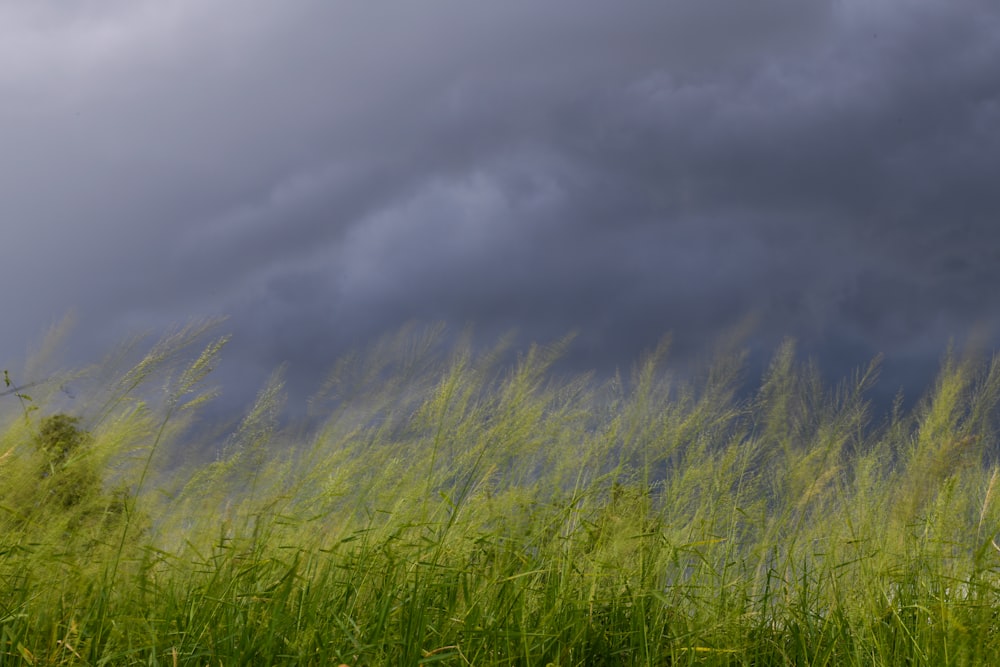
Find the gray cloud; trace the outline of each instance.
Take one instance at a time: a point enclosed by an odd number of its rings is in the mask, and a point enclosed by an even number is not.
[[[27,340],[72,307],[81,314],[72,354],[92,355],[132,327],[162,327],[198,314],[229,313],[235,341],[227,363],[233,377],[260,377],[287,360],[293,386],[308,392],[323,368],[346,348],[412,319],[476,324],[486,334],[517,327],[530,339],[578,330],[578,362],[606,367],[628,362],[667,331],[674,331],[678,354],[698,355],[717,334],[755,313],[761,345],[797,335],[835,371],[882,350],[896,366],[933,366],[948,336],[996,324],[1000,198],[992,181],[1000,169],[1000,11],[990,2],[730,2],[646,3],[623,6],[587,1],[464,3],[457,0],[372,6],[353,3],[149,2],[25,3],[0,9],[0,219],[4,328],[0,360],[17,359]]]

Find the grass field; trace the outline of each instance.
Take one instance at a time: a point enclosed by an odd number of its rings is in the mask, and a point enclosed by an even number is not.
[[[438,331],[406,331],[340,363],[311,405],[312,428],[281,424],[282,374],[276,373],[225,440],[207,438],[197,409],[213,395],[205,384],[225,345],[205,326],[177,330],[144,353],[139,342],[122,347],[97,366],[0,397],[0,665],[419,665],[991,665],[1000,653],[1000,512],[996,438],[1000,362],[946,354],[936,383],[915,409],[874,416],[865,400],[877,363],[828,388],[788,343],[778,349],[763,379],[748,378],[742,353],[724,347],[699,379],[682,381],[671,375],[667,345],[647,356],[633,371],[605,382],[553,372],[564,342],[511,355],[503,346],[479,353],[464,339],[442,351]],[[81,389],[67,417],[59,387],[68,379]]]

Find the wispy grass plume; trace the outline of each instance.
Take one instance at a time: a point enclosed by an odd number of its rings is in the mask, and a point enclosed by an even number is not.
[[[746,355],[731,343],[696,377],[671,374],[668,338],[627,372],[602,381],[591,374],[566,375],[555,365],[571,338],[513,353],[510,338],[481,351],[469,333],[452,337],[442,329],[412,327],[340,361],[310,405],[307,424],[283,424],[283,369],[277,369],[224,443],[199,441],[194,415],[216,392],[205,385],[227,342],[209,322],[179,329],[144,351],[132,341],[97,367],[71,375],[87,392],[76,415],[61,412],[58,389],[31,396],[38,410],[7,409],[0,430],[0,664],[128,664],[783,665],[990,664],[999,650],[1000,509],[996,449],[1000,361],[946,353],[936,385],[912,411],[875,415],[866,396],[878,378],[878,358],[831,388],[789,340],[778,347],[758,386],[747,386]],[[181,453],[199,443],[215,452],[200,451],[184,466]]]

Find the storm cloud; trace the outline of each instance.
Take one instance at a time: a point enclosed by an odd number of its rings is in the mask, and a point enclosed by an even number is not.
[[[628,364],[666,332],[673,332],[677,355],[699,355],[722,333],[753,316],[756,341],[765,346],[791,335],[834,370],[855,365],[882,351],[898,382],[924,382],[951,338],[996,329],[1000,289],[1000,7],[984,0],[609,3],[586,0],[401,3],[125,0],[118,2],[9,2],[0,8],[0,360],[12,365],[45,327],[72,309],[79,315],[69,354],[94,355],[135,328],[161,329],[196,316],[227,314],[234,341],[225,359],[232,377],[260,378],[285,361],[294,389],[307,393],[319,383],[324,368],[347,349],[412,320],[474,325],[487,335],[515,328],[531,341],[579,331],[573,358],[586,367]]]

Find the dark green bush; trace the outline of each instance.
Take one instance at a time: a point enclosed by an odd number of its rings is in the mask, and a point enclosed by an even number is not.
[[[63,413],[58,413],[42,418],[32,442],[39,455],[35,469],[38,476],[35,486],[22,492],[15,501],[22,516],[37,524],[46,524],[53,511],[75,530],[88,526],[98,529],[99,533],[118,524],[128,511],[131,494],[128,488],[120,485],[111,491],[106,490],[106,480],[92,452],[95,444],[93,436],[81,427],[81,418]]]
[[[69,457],[83,449],[90,440],[90,435],[79,427],[80,418],[62,413],[58,413],[45,418],[41,423],[36,441],[37,448],[45,456],[45,469],[42,474],[46,476],[53,474],[64,468]]]

